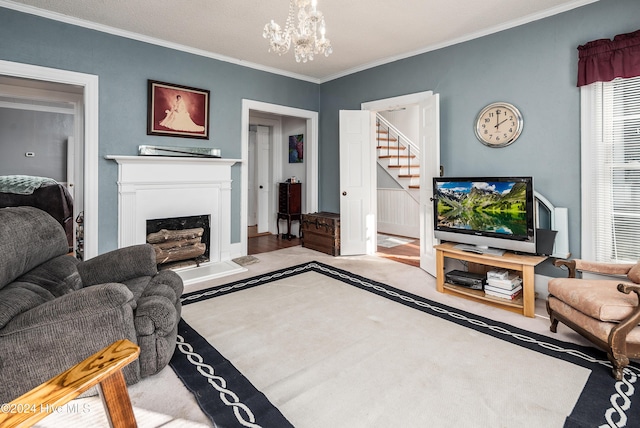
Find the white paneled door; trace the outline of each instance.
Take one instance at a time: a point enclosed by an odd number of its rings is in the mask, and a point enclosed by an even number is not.
[[[256,143],[256,167],[257,203],[257,233],[269,232],[269,219],[270,213],[269,206],[271,185],[270,178],[269,164],[270,156],[269,133],[269,128],[264,126],[257,126]]]
[[[354,111],[340,110],[340,117],[340,205],[341,228],[340,241],[340,254],[345,255],[374,254],[376,250],[376,172],[375,145],[371,142],[374,135],[375,113],[364,110]]]
[[[438,243],[434,236],[434,213],[432,197],[433,193],[433,177],[439,176],[440,172],[439,103],[439,94],[433,94],[419,102],[419,141],[421,157],[420,174],[420,267],[431,275],[436,277],[436,266],[434,245]]]

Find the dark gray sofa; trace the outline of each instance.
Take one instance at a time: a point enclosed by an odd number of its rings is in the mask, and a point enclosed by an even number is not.
[[[150,245],[139,245],[116,250],[83,262],[70,255],[65,232],[58,222],[45,212],[33,207],[0,208],[0,384],[0,403],[7,402],[63,371],[118,339],[128,339],[141,347],[140,359],[124,368],[126,384],[132,384],[145,377],[155,374],[167,365],[175,349],[178,322],[180,318],[181,308],[179,299],[183,290],[182,279],[173,271],[157,271],[154,251]]]

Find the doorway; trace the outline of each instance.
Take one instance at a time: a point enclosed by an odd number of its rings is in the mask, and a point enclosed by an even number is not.
[[[424,270],[435,276],[435,252],[432,247],[436,242],[433,236],[433,208],[429,198],[432,193],[432,186],[431,177],[439,175],[440,169],[439,105],[439,95],[428,91],[389,98],[360,104],[362,110],[377,111],[399,111],[403,109],[410,109],[417,105],[418,113],[417,122],[409,120],[408,123],[415,123],[417,129],[409,131],[418,136],[417,146],[420,153],[420,173],[418,202],[419,206],[419,249],[420,267]]]
[[[23,79],[29,82],[36,89],[53,84],[61,92],[67,92],[76,93],[81,101],[76,104],[76,127],[80,126],[74,147],[80,145],[80,149],[76,149],[73,156],[74,160],[72,173],[76,195],[81,201],[84,214],[84,259],[89,259],[98,255],[98,106],[98,76],[69,71],[0,60],[0,76],[6,79]]]
[[[420,261],[420,215],[418,179],[414,174],[419,171],[416,160],[411,160],[407,157],[415,154],[416,145],[419,140],[419,109],[417,104],[407,104],[376,111],[376,117],[377,147],[377,248],[376,255],[396,261],[419,267]],[[411,162],[412,168],[400,167]]]
[[[75,153],[82,154],[82,92],[79,88],[28,79],[0,76],[0,169],[0,176],[17,176],[41,177],[54,180],[58,184],[35,190],[28,196],[3,195],[3,206],[19,204],[31,204],[48,212],[64,227],[70,248],[80,260],[83,256],[83,240],[78,238],[78,230],[83,226],[75,221],[82,211],[81,185],[77,192],[75,170],[82,167],[77,164]]]
[[[317,163],[317,140],[318,116],[316,112],[243,99],[242,114],[241,218],[241,230],[240,255],[252,254],[249,250],[249,228],[254,218],[258,218],[267,209],[268,238],[272,240],[279,239],[275,236],[277,228],[277,184],[295,175],[303,184],[303,212],[316,212],[318,204]],[[263,185],[269,186],[266,202],[258,203],[257,198],[260,184],[256,183],[251,174],[255,174],[255,165],[251,160],[254,156],[250,152],[250,143],[252,126],[268,128],[268,136],[269,148],[268,183]],[[288,139],[290,135],[304,134],[304,162],[291,166],[288,161]],[[274,241],[259,246],[261,252],[298,244],[299,240],[286,241],[286,243]],[[251,252],[256,252],[255,245]],[[257,237],[263,241],[267,240]]]
[[[278,229],[277,222],[275,215],[278,208],[278,176],[285,180],[293,179],[302,183],[302,211],[306,210],[306,169],[304,143],[306,131],[306,122],[304,118],[274,115],[251,111],[250,116],[249,141],[248,182],[249,189],[248,200],[248,215],[249,235],[272,233]],[[292,140],[296,148],[292,150]],[[299,225],[295,223],[296,233]]]

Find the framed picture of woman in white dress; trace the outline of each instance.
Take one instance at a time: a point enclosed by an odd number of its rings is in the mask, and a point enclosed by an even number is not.
[[[148,115],[147,134],[191,138],[209,139],[209,121],[210,91],[179,85],[150,80],[148,80]]]

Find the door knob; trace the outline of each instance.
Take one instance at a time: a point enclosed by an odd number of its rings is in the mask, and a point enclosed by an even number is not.
[[[347,194],[346,190],[345,192],[344,190],[342,193],[343,196],[346,196]]]
[[[263,186],[261,185],[258,187],[261,189],[263,189]]]

